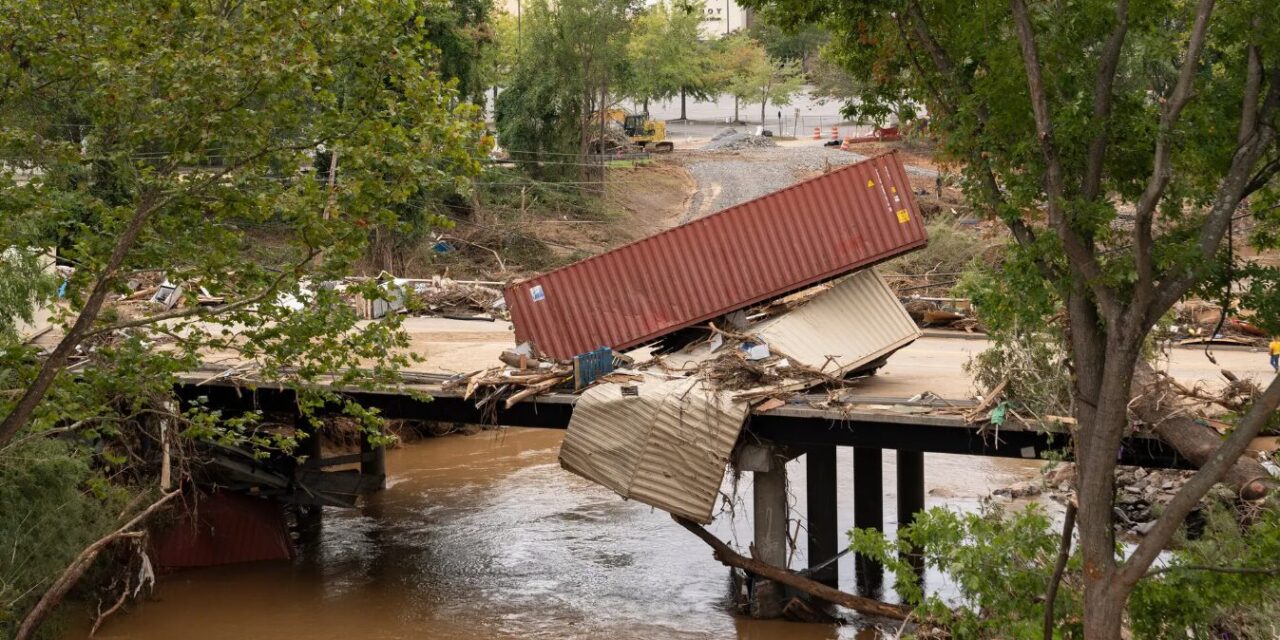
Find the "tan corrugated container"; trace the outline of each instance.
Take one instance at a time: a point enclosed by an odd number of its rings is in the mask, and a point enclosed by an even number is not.
[[[922,333],[885,281],[872,269],[865,269],[838,281],[829,289],[793,311],[763,322],[752,328],[749,332],[769,345],[771,352],[786,356],[796,363],[811,367],[837,378],[882,359],[919,338]]]
[[[651,376],[634,385],[602,384],[588,389],[577,402],[560,451],[560,462],[565,469],[610,488],[617,494],[705,524],[710,522],[728,460],[748,412],[747,403],[731,401],[731,394],[711,391],[708,381],[695,377],[666,380]],[[634,390],[633,394],[623,393],[624,385]]]
[[[510,286],[504,292],[518,341],[530,341],[539,353],[563,359],[604,346],[620,350],[640,345],[685,327],[869,266],[925,245],[925,230],[906,174],[896,154],[891,153],[851,165],[599,255]]]

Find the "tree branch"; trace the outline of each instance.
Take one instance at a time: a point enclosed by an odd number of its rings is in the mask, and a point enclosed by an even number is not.
[[[1243,94],[1241,120],[1238,135],[1238,145],[1243,145],[1251,133],[1257,126],[1257,112],[1263,74],[1261,55],[1259,47],[1256,43],[1250,43],[1247,50],[1246,75],[1246,80]],[[1255,30],[1260,26],[1259,18],[1255,17],[1252,25]]]
[[[1082,193],[1085,199],[1091,201],[1096,200],[1099,194],[1106,150],[1109,139],[1109,121],[1113,100],[1112,91],[1120,57],[1127,33],[1128,19],[1128,0],[1119,0],[1116,7],[1116,26],[1108,38],[1101,56],[1094,92],[1093,109],[1093,124],[1098,130],[1089,145],[1084,181],[1082,187]]]
[[[948,53],[932,35],[927,19],[919,3],[913,0],[907,4],[907,12],[910,16],[912,30],[921,47],[925,49],[938,72],[948,79],[957,90],[967,94],[973,94],[973,88],[966,78],[960,77],[955,73],[955,66]],[[1003,208],[1005,201],[989,160],[975,149],[970,152],[970,164],[978,169],[980,183],[986,196],[992,213],[996,214]],[[1016,241],[1022,246],[1029,249],[1035,244],[1036,238],[1034,231],[1020,218],[1005,221]],[[945,95],[930,83],[908,42],[908,48],[913,65],[929,85],[930,91],[944,108],[953,114],[956,108],[946,100]],[[1062,275],[1047,262],[1037,259],[1036,264],[1044,278],[1051,281],[1058,280]],[[988,112],[985,104],[978,104],[976,111],[979,126],[985,128],[988,122]],[[907,36],[902,17],[898,16],[896,20],[901,38],[906,42]]]
[[[1146,318],[1148,325],[1155,323],[1163,313],[1186,293],[1200,278],[1206,265],[1212,264],[1219,246],[1234,217],[1236,209],[1251,185],[1254,168],[1263,153],[1276,140],[1276,131],[1272,119],[1280,108],[1280,67],[1268,73],[1268,92],[1255,118],[1255,128],[1236,149],[1229,168],[1221,181],[1201,230],[1199,241],[1200,260],[1197,266],[1168,274],[1157,288],[1159,292],[1148,309]]]
[[[137,241],[153,213],[181,195],[194,195],[219,182],[229,174],[275,152],[307,149],[325,141],[321,140],[304,145],[269,146],[228,165],[187,189],[179,189],[162,195],[154,191],[144,191],[140,196],[134,213],[114,245],[105,266],[96,279],[84,307],[71,328],[41,365],[35,378],[15,405],[0,423],[0,447],[8,442],[29,419],[42,400],[73,351],[85,338],[100,312],[106,296],[112,288],[125,259]],[[173,165],[160,174],[172,174]]]
[[[886,603],[876,600],[846,593],[804,577],[792,571],[738,554],[722,541],[697,524],[682,517],[673,515],[676,522],[712,547],[716,559],[728,566],[740,568],[766,579],[798,589],[822,600],[848,608],[863,614],[900,620],[904,620],[911,611],[908,607]]]
[[[1124,584],[1133,585],[1143,576],[1191,511],[1244,452],[1251,441],[1267,423],[1280,401],[1280,376],[1273,379],[1263,394],[1256,399],[1251,409],[1240,421],[1207,463],[1200,468],[1166,506],[1163,513],[1120,569],[1119,578]]]
[[[1082,238],[1070,224],[1061,208],[1064,190],[1062,166],[1054,138],[1054,131],[1036,45],[1034,29],[1024,0],[1011,0],[1011,7],[1028,81],[1028,89],[1041,149],[1046,165],[1045,178],[1046,202],[1049,224],[1059,235],[1071,266],[1078,276],[1084,279],[1109,318],[1118,316],[1120,305],[1114,293],[1102,281],[1102,271],[1091,243]]]
[[[1181,571],[1198,571],[1218,573],[1273,576],[1280,575],[1280,567],[1225,567],[1202,565],[1172,565],[1148,571],[1144,577],[1151,577],[1157,575]]]
[[[28,640],[37,630],[47,616],[89,568],[100,552],[117,539],[137,536],[141,533],[131,530],[142,522],[170,500],[181,493],[179,489],[164,495],[118,529],[95,542],[81,552],[42,596],[23,620],[15,635],[13,640]]]
[[[1054,605],[1059,586],[1069,558],[1077,510],[1075,502],[1071,501],[1067,503],[1058,555],[1055,563],[1055,567],[1046,591],[1045,600],[1044,629],[1043,636],[1045,640],[1053,640],[1054,620]]]
[[[1146,188],[1136,204],[1134,254],[1137,275],[1134,306],[1145,318],[1154,283],[1153,226],[1154,212],[1171,178],[1172,168],[1170,163],[1172,151],[1171,136],[1183,109],[1192,97],[1193,85],[1215,0],[1200,0],[1186,54],[1177,83],[1165,102],[1157,133],[1152,173]]]
[[[91,331],[83,337],[87,339],[98,335],[126,329],[149,325],[168,320],[197,316],[203,319],[224,314],[261,302],[278,290],[279,286],[297,269],[303,267],[322,252],[314,247],[302,262],[295,264],[292,269],[281,270],[280,274],[263,290],[252,296],[214,307],[190,307],[144,317],[118,323]]]
[[[115,244],[104,268],[94,285],[83,309],[72,327],[42,364],[35,378],[11,411],[0,424],[0,447],[8,442],[28,420],[39,404],[76,346],[81,342],[98,315],[115,278],[126,256],[140,235],[147,221],[158,205],[157,196],[152,192],[147,192],[142,195],[133,215]]]

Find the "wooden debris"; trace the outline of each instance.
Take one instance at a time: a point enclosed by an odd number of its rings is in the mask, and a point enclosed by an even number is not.
[[[1150,425],[1152,430],[1159,438],[1173,447],[1185,458],[1198,467],[1209,463],[1222,443],[1222,436],[1214,429],[1201,423],[1201,419],[1183,412],[1179,412],[1164,399],[1169,396],[1177,396],[1177,393],[1163,394],[1157,391],[1164,386],[1161,378],[1149,364],[1140,361],[1135,369],[1132,389],[1135,397],[1130,409],[1140,420]],[[1278,483],[1260,462],[1247,454],[1239,458],[1223,477],[1221,482],[1235,489],[1243,499],[1254,500],[1262,498],[1275,489]]]
[[[513,350],[504,350],[499,356],[499,360],[508,365],[521,370],[527,369],[529,365],[529,356],[519,353]]]
[[[676,522],[712,547],[716,559],[727,566],[739,568],[758,576],[796,589],[824,601],[839,605],[863,614],[904,621],[911,612],[910,608],[850,594],[809,579],[795,572],[744,556],[732,550],[729,546],[693,521],[677,516],[673,516]]]
[[[977,421],[985,416],[996,404],[1001,395],[1008,384],[1009,380],[1006,378],[994,387],[983,399],[979,404],[965,415],[966,422],[972,423]]]
[[[786,405],[785,401],[775,397],[770,397],[765,400],[754,407],[753,410],[757,413],[765,413],[772,410]]]
[[[504,404],[505,409],[510,409],[518,402],[525,399],[548,391],[567,379],[567,374],[561,374],[555,378],[529,386],[523,390],[514,394],[508,398]]]

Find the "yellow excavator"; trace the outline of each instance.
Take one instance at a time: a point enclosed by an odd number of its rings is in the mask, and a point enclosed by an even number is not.
[[[647,114],[631,114],[622,109],[611,109],[605,112],[606,118],[620,126],[630,144],[653,153],[668,153],[674,150],[674,143],[666,139],[666,127],[665,122],[657,120],[651,120]],[[599,117],[598,112],[592,116],[593,120]]]

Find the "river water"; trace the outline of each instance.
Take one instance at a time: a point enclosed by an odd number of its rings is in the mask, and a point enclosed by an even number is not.
[[[97,638],[186,640],[274,638],[343,639],[456,638],[462,640],[521,638],[701,639],[736,638],[758,640],[865,637],[852,626],[755,621],[730,614],[728,570],[712,559],[709,548],[660,512],[621,497],[560,469],[555,456],[563,433],[557,430],[507,429],[421,440],[388,452],[389,489],[372,497],[361,511],[327,509],[319,537],[304,546],[296,560],[184,571],[161,578],[153,599],[105,623]],[[927,504],[971,509],[991,490],[1035,475],[1037,463],[974,457],[926,455]],[[737,515],[721,515],[710,529],[744,548],[750,539],[750,473],[738,483]],[[840,528],[852,526],[852,451],[839,450]],[[804,466],[803,458],[788,465],[795,517],[804,512]],[[894,528],[893,453],[885,452],[886,528]],[[853,591],[853,561],[848,555],[840,563],[841,588]],[[803,541],[792,559],[792,567],[805,566]],[[929,587],[947,589],[941,576],[927,575]],[[81,628],[68,637],[84,637]]]

